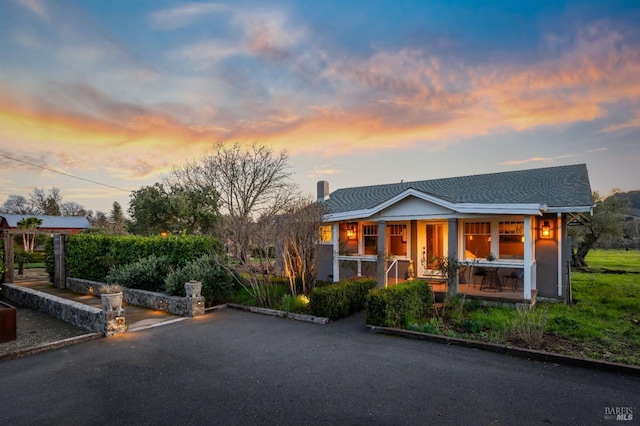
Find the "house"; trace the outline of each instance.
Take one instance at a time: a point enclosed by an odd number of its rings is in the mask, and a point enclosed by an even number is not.
[[[39,215],[17,214],[0,214],[0,228],[3,230],[10,230],[14,233],[19,233],[17,224],[20,220],[32,217],[42,220],[42,224],[38,228],[39,233],[65,233],[76,234],[91,227],[89,222],[86,217],[80,216],[55,216]]]
[[[429,279],[435,291],[474,294],[484,299],[504,299],[525,303],[535,303],[535,299],[564,299],[568,293],[570,252],[567,230],[569,224],[586,219],[592,212],[594,205],[586,164],[573,165],[409,182],[339,189],[329,194],[329,184],[324,181],[318,182],[318,200],[326,205],[327,212],[321,232],[323,259],[319,268],[318,279],[335,281],[355,276],[377,277],[379,288],[406,279]],[[436,263],[442,258],[457,260],[464,266],[458,275],[445,280]]]

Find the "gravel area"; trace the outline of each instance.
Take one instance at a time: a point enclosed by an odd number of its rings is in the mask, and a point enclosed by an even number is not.
[[[24,349],[30,348],[57,341],[91,333],[83,328],[77,327],[52,317],[44,313],[28,308],[17,307],[17,340],[0,344],[0,356]]]

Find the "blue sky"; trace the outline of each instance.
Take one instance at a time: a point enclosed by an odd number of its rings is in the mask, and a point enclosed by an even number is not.
[[[0,154],[121,189],[91,184],[0,156],[0,202],[11,194],[26,194],[34,187],[60,187],[65,201],[76,201],[93,210],[109,210],[113,200],[127,206],[130,191],[155,182],[172,167],[203,156],[216,141],[259,143],[290,151],[293,175],[303,191],[314,194],[316,180],[328,180],[333,188],[582,163],[587,163],[593,189],[605,193],[613,188],[640,189],[640,3],[636,1],[561,2],[395,1],[239,1],[229,2],[0,0]]]

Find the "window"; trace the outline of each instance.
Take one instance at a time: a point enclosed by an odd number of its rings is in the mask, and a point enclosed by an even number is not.
[[[319,242],[322,244],[328,244],[332,243],[332,226],[330,225],[321,225],[319,228]]]
[[[364,254],[374,255],[378,254],[377,253],[378,225],[363,225]]]
[[[388,225],[387,230],[389,237],[389,254],[396,256],[407,256],[407,228],[406,224],[394,224],[392,225]]]
[[[465,237],[465,258],[485,258],[491,253],[491,229],[490,222],[472,222],[470,223],[465,223],[464,227]]]
[[[524,222],[514,221],[509,222],[499,222],[499,258],[504,259],[524,259]]]

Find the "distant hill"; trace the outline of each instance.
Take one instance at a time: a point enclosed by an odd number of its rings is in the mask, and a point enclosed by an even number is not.
[[[640,190],[635,190],[633,191],[629,191],[618,194],[618,196],[620,196],[629,200],[630,202],[630,206],[631,208],[640,210]]]
[[[616,195],[616,197],[629,200],[630,207],[624,225],[625,247],[632,248],[640,248],[640,190],[635,190],[633,191],[622,192]]]

